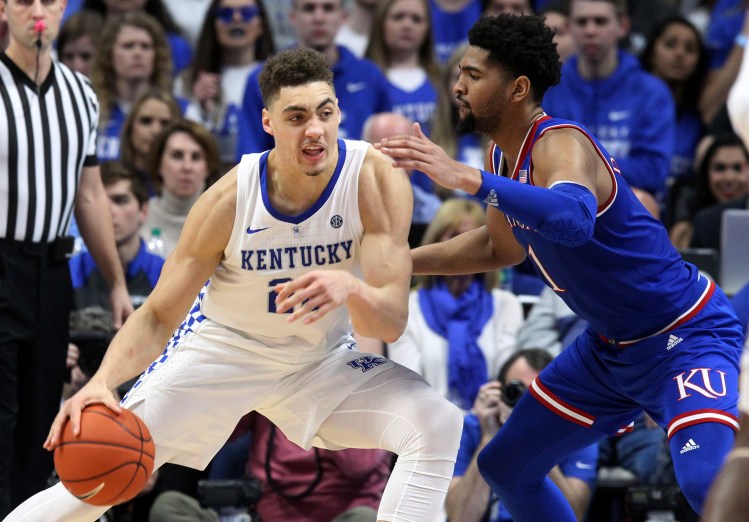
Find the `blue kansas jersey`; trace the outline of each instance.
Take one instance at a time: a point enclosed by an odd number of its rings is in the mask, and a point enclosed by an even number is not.
[[[664,227],[639,202],[624,180],[615,160],[587,130],[575,122],[544,116],[533,125],[525,139],[512,178],[521,183],[534,184],[531,152],[536,141],[549,131],[564,128],[576,129],[590,140],[607,166],[613,182],[612,194],[598,206],[593,237],[583,245],[570,247],[546,240],[511,215],[506,215],[517,240],[526,250],[540,276],[568,305],[573,311],[588,322],[594,331],[611,343],[626,344],[676,327],[693,317],[708,300],[715,288],[714,283],[699,275],[697,267],[684,262],[671,243]],[[502,174],[502,152],[495,145],[492,156],[492,169],[495,174]]]

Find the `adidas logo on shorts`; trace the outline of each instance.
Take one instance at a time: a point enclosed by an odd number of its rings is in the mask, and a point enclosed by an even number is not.
[[[672,334],[669,337],[667,345],[667,351],[669,351],[672,349],[684,339],[679,337],[678,337]]]
[[[698,444],[694,442],[694,440],[690,438],[680,451],[680,455],[690,451],[701,448]]]

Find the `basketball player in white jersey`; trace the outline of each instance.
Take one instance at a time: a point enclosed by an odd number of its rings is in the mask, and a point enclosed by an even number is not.
[[[350,331],[391,342],[400,337],[406,323],[411,261],[407,238],[412,206],[410,184],[404,173],[392,167],[390,160],[364,142],[337,140],[339,111],[326,58],[309,48],[299,48],[277,54],[268,61],[260,78],[265,105],[262,115],[264,128],[275,137],[276,147],[269,152],[248,155],[198,200],[188,218],[175,251],[167,260],[155,290],[115,337],[97,373],[81,391],[64,403],[44,446],[51,450],[59,443],[62,424],[68,419],[77,434],[82,406],[100,401],[117,412],[120,408],[109,391],[138,373],[145,372],[120,404],[143,417],[156,443],[156,466],[169,462],[204,469],[243,415],[254,409],[269,418],[293,441],[304,448],[383,448],[399,454],[378,511],[378,521],[431,521],[439,513],[450,480],[462,428],[462,413],[431,389],[418,375],[379,356],[358,352]],[[7,521],[95,521],[107,508],[84,504],[59,484],[25,501]]]

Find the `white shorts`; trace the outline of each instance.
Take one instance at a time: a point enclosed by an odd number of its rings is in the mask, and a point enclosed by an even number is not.
[[[194,332],[189,333],[152,364],[122,401],[123,407],[137,411],[146,423],[157,445],[174,450],[170,462],[203,470],[231,434],[241,417],[253,410],[264,415],[281,429],[289,440],[306,449],[314,446],[325,447],[324,442],[315,436],[319,427],[328,417],[351,393],[376,375],[393,367],[394,363],[380,356],[358,352],[352,339],[348,337],[327,351],[318,354],[296,353],[290,347],[270,347],[242,338],[211,321],[207,321]],[[290,362],[280,363],[279,351],[286,352]]]

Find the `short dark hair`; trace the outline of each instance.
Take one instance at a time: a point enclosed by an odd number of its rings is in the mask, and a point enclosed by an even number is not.
[[[515,77],[524,76],[529,78],[535,102],[540,103],[548,88],[559,83],[561,75],[561,62],[553,40],[554,32],[546,26],[542,17],[535,16],[501,14],[494,17],[482,16],[468,32],[468,44],[488,51],[490,59],[498,64],[509,74]]]
[[[266,109],[274,101],[282,87],[297,86],[319,81],[324,82],[333,88],[333,74],[324,55],[312,49],[304,47],[298,47],[277,53],[267,60],[259,76],[259,80],[263,102]]]
[[[138,201],[140,208],[148,201],[148,192],[142,179],[120,161],[108,161],[102,163],[100,168],[102,181],[104,187],[108,187],[119,181],[130,181],[130,190]]]
[[[553,359],[551,353],[544,349],[536,348],[532,348],[519,351],[516,352],[507,359],[500,369],[498,377],[498,381],[503,384],[505,383],[506,377],[509,370],[514,363],[521,358],[525,359],[529,366],[533,369],[539,372],[551,363]]]

